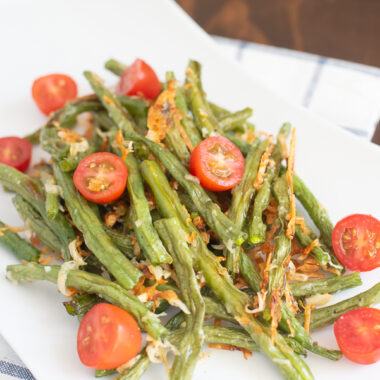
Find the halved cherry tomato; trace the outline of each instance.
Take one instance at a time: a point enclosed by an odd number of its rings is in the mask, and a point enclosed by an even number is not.
[[[371,364],[380,360],[380,310],[373,308],[358,308],[345,313],[334,323],[334,333],[338,344],[343,354],[349,359],[360,364]]]
[[[205,189],[213,191],[222,191],[230,189],[237,185],[242,179],[244,172],[244,158],[238,148],[229,140],[222,136],[213,136],[204,140],[196,146],[191,155],[190,162],[190,172],[199,179],[200,183]]]
[[[69,76],[62,74],[51,74],[39,78],[34,81],[32,88],[32,95],[38,107],[44,114],[48,115],[53,111],[55,111],[63,107],[67,101],[71,100],[77,97],[77,86],[74,80]]]
[[[114,369],[129,361],[137,355],[141,346],[142,340],[142,335],[135,319],[125,310],[113,305],[105,303],[99,303],[89,310],[83,318],[80,324],[77,336],[77,349],[81,362],[86,366],[99,369]]]
[[[98,152],[85,157],[79,164],[73,175],[73,179],[75,186],[82,195],[87,199],[96,203],[103,204],[111,202],[119,198],[125,190],[128,172],[125,163],[119,157],[114,154],[106,152]]]
[[[159,80],[156,74],[152,68],[144,61],[140,59],[136,59],[133,64],[128,67],[121,76],[120,80],[116,89],[116,93],[120,95],[139,95],[144,97],[148,99],[155,99],[159,94],[161,90],[161,85]]]
[[[355,271],[370,271],[380,266],[380,221],[370,215],[354,214],[344,218],[335,225],[332,236],[332,243],[333,249],[339,261],[349,269]]]
[[[5,137],[0,139],[0,162],[6,165],[10,166],[19,170],[23,172],[27,169],[30,163],[32,151],[32,147],[31,143],[27,140],[22,138],[16,137]]]

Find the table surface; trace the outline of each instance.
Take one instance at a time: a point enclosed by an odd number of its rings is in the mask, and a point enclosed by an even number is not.
[[[380,67],[380,51],[379,47],[380,35],[380,0],[238,0],[176,0],[208,33],[233,38],[293,49],[370,65]]]

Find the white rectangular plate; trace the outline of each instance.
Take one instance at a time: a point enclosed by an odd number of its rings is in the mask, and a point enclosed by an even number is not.
[[[379,190],[380,186],[380,148],[360,140],[302,109],[289,103],[250,78],[237,64],[225,58],[212,40],[172,1],[84,0],[46,1],[6,0],[0,3],[0,34],[2,38],[0,68],[0,135],[25,135],[44,123],[45,118],[36,108],[30,94],[31,84],[36,77],[49,73],[62,72],[69,74],[78,82],[81,95],[91,90],[81,74],[85,70],[94,70],[111,84],[117,79],[103,69],[104,62],[112,57],[128,63],[136,57],[142,57],[152,64],[163,79],[165,70],[173,70],[182,79],[188,58],[198,59],[204,66],[203,78],[209,98],[233,110],[252,105],[255,111],[254,122],[260,130],[275,132],[284,121],[289,121],[297,127],[297,150],[296,169],[326,207],[334,221],[354,212],[369,213],[380,218]],[[5,266],[17,262],[10,253],[1,248],[0,279],[1,309],[0,316],[0,331],[38,380],[93,379],[93,371],[82,366],[77,357],[76,350],[77,321],[66,314],[61,303],[63,299],[52,284],[27,283],[16,286],[5,280]],[[240,353],[213,350],[207,359],[202,359],[196,369],[194,379],[281,379],[278,371],[263,355],[256,353],[246,361]],[[370,366],[355,365],[344,358],[337,364],[309,353],[307,361],[317,379],[378,379],[380,363]],[[11,195],[0,191],[0,219],[12,225],[21,225],[11,202]],[[346,291],[334,297],[334,302],[368,288],[380,279],[380,270],[363,274],[363,286],[352,291]],[[332,348],[337,348],[331,327],[313,334],[318,342]],[[143,378],[149,380],[164,378],[163,365],[152,365]]]

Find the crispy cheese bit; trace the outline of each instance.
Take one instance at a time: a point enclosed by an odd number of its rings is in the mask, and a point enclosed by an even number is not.
[[[284,291],[286,305],[287,307],[292,313],[294,316],[299,310],[298,305],[291,291],[288,281],[286,279],[286,283]]]
[[[300,226],[301,231],[309,235],[310,231],[307,227],[304,218],[300,216],[296,216],[295,223],[296,224]]]
[[[278,136],[278,141],[279,141],[281,145],[282,155],[283,159],[287,159],[288,157],[288,151],[287,147],[286,138],[283,134],[279,133]]]
[[[281,318],[280,306],[281,300],[281,292],[277,289],[275,289],[272,293],[270,304],[271,322],[271,342],[273,346],[277,335],[277,331],[278,323]]]
[[[127,156],[130,152],[133,152],[132,142],[130,140],[128,143],[126,148],[125,144],[126,146],[126,143],[123,137],[121,129],[120,131],[119,129],[116,135],[115,141],[117,145],[122,152],[122,157],[120,158],[124,161]]]
[[[294,337],[294,330],[292,325],[290,319],[287,319],[287,323],[290,331],[290,333],[289,337]]]
[[[306,259],[306,258],[309,254],[313,248],[319,245],[319,241],[318,239],[314,239],[309,245],[303,249],[303,253],[298,257],[298,260],[302,260]]]
[[[52,124],[57,128],[58,132],[57,134],[60,139],[70,145],[70,149],[69,156],[74,157],[79,153],[87,151],[89,147],[88,141],[84,137],[80,136],[77,132],[61,127],[57,121],[53,121]]]
[[[14,227],[6,225],[5,226],[0,228],[0,236],[2,236],[4,235],[3,231],[10,231],[14,233],[16,233],[21,232],[25,230],[25,227]]]
[[[248,357],[252,355],[252,352],[244,348],[240,348],[232,345],[228,345],[215,343],[210,343],[209,346],[211,348],[223,350],[233,351],[237,350],[242,352],[246,361],[248,358]]]
[[[146,137],[154,142],[159,143],[165,138],[167,131],[171,126],[176,127],[178,126],[183,116],[182,111],[177,108],[175,103],[176,89],[177,84],[176,80],[171,80],[168,84],[168,89],[161,92],[154,104],[149,108],[147,121],[148,131]]]
[[[257,305],[258,306],[254,309],[251,309],[249,304],[245,306],[245,311],[250,314],[255,314],[261,312],[265,309],[265,303],[267,292],[262,290],[256,295],[255,300],[255,305]]]
[[[197,236],[195,232],[194,231],[190,233],[192,234],[188,234],[187,237],[186,235],[187,241],[189,244],[193,244],[195,241]]]
[[[226,261],[226,258],[223,256],[216,256],[215,259],[216,257],[217,261],[222,262]]]
[[[112,99],[109,97],[105,95],[104,94],[103,99],[104,101],[109,104],[113,104],[114,103],[113,99]]]
[[[270,161],[270,155],[272,154],[274,147],[273,140],[273,136],[270,136],[268,139],[265,151],[260,160],[259,168],[254,182],[254,187],[256,191],[258,191],[262,185],[262,184],[264,180],[266,169]]]
[[[308,257],[308,258],[304,260],[301,264],[296,264],[297,270],[298,273],[302,273],[307,275],[310,277],[325,277],[325,274],[319,272],[321,268],[318,262],[312,257]]]
[[[289,185],[290,212],[287,217],[288,221],[288,225],[287,227],[286,234],[289,239],[293,239],[295,231],[296,213],[296,205],[294,192],[293,185],[293,177],[295,157],[295,148],[296,140],[295,133],[296,129],[293,127],[292,134],[290,143],[289,154],[287,161],[287,171],[286,175]]]
[[[51,262],[53,258],[51,257],[53,256],[44,255],[46,254],[41,254],[38,261],[39,261],[39,264],[44,265],[49,265]]]
[[[193,223],[198,230],[201,230],[205,228],[206,227],[206,223],[204,221],[200,216],[196,216],[193,220],[192,219]]]
[[[184,85],[184,89],[187,89],[192,87],[193,85],[193,83],[188,83]]]
[[[315,307],[310,304],[306,304],[304,313],[305,317],[304,324],[304,328],[307,332],[309,335],[310,328],[311,316],[311,312],[314,308]]]
[[[84,261],[80,251],[80,247],[82,243],[82,242],[78,236],[77,238],[70,243],[68,247],[69,249],[70,254],[75,263],[78,269],[79,265],[80,266],[86,265],[86,262]]]
[[[111,228],[115,225],[119,218],[119,216],[117,212],[113,211],[109,211],[104,215],[104,219],[106,226]]]

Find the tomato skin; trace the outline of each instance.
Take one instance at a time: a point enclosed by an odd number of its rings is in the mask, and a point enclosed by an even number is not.
[[[372,364],[380,360],[380,310],[373,308],[359,308],[347,312],[340,316],[334,325],[334,333],[338,344],[343,354],[349,359],[359,364]]]
[[[32,88],[32,96],[40,110],[46,115],[63,107],[67,101],[71,100],[77,97],[77,86],[74,80],[70,77],[64,74],[51,74],[37,78],[33,83]]]
[[[81,322],[78,330],[77,339],[77,349],[80,360],[86,366],[98,369],[114,369],[124,364],[136,356],[140,349],[142,341],[142,335],[135,319],[125,310],[113,305],[105,303],[99,303],[92,308],[86,313]]]
[[[127,67],[127,68],[123,73],[118,84],[116,89],[116,93],[120,95],[131,95],[142,96],[148,99],[154,100],[159,94],[161,90],[161,85],[159,80],[156,74],[152,68],[144,61],[140,59],[136,59],[131,66]]]
[[[238,148],[229,140],[222,136],[214,136],[206,139],[197,145],[191,154],[190,163],[190,173],[198,178],[203,188],[213,191],[223,191],[231,189],[241,181],[244,173],[244,158]]]
[[[25,172],[29,166],[31,159],[32,151],[32,147],[31,143],[27,140],[22,138],[12,136],[10,137],[6,137],[0,138],[0,163],[10,166],[23,172]]]
[[[106,152],[98,152],[85,157],[79,164],[73,175],[74,184],[77,189],[87,200],[101,204],[105,204],[116,200],[122,195],[126,187],[128,172],[125,164],[122,159],[114,154]],[[105,188],[99,188],[105,184]]]
[[[344,218],[335,225],[332,235],[332,243],[333,249],[339,261],[352,271],[370,271],[380,266],[380,221],[370,215],[358,214],[354,214]]]

